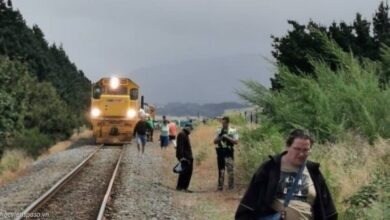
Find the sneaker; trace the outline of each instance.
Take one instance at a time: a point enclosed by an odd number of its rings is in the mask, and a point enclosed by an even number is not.
[[[217,191],[223,191],[223,187],[220,187],[220,185],[217,189]]]
[[[186,189],[185,191],[184,189],[184,192],[189,193],[193,193],[193,191],[191,190]]]

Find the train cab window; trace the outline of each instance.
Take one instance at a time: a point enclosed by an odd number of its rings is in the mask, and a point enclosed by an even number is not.
[[[128,93],[127,87],[123,86],[118,86],[118,87],[114,89],[109,87],[108,86],[107,94],[114,95],[127,95]]]
[[[93,98],[96,99],[100,99],[101,94],[103,93],[103,90],[100,86],[96,85],[98,86],[94,86],[93,89]]]
[[[137,100],[138,98],[138,89],[133,88],[133,89],[130,90],[130,99],[133,100]]]

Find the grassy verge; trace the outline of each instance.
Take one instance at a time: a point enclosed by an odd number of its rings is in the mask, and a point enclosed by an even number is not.
[[[27,153],[20,149],[15,149],[11,150],[7,150],[4,154],[0,161],[0,187],[12,181],[25,174],[31,165],[34,160],[26,154]],[[39,159],[43,158],[51,154],[66,150],[69,147],[76,142],[81,139],[90,138],[92,133],[88,129],[78,134],[75,132],[69,140],[65,141],[59,142],[49,148],[43,154],[39,156]]]
[[[92,131],[89,130],[85,130],[85,131],[78,133],[80,134],[74,133],[69,140],[64,141],[56,143],[56,144],[49,148],[47,152],[44,152],[46,153],[41,156],[44,156],[50,154],[57,153],[55,152],[60,152],[65,150],[81,139],[88,139],[92,137]]]
[[[321,163],[320,168],[326,179],[339,213],[340,219],[385,219],[389,217],[390,203],[389,179],[390,161],[390,140],[378,139],[374,144],[370,145],[367,140],[356,135],[350,134],[343,139],[334,144],[316,144],[309,159]],[[236,150],[236,180],[237,186],[235,190],[231,191],[216,192],[217,180],[217,167],[215,150],[212,143],[218,123],[212,123],[208,125],[200,125],[190,136],[193,150],[195,165],[190,187],[195,193],[175,193],[177,205],[192,211],[191,215],[193,219],[233,219],[235,211],[244,192],[249,178],[267,155],[283,151],[283,136],[270,128],[264,129],[260,127],[254,128],[240,127],[241,141]],[[163,154],[164,161],[163,165],[165,172],[164,184],[174,190],[176,186],[177,176],[172,172],[172,168],[176,163],[175,150],[171,145]]]
[[[33,160],[24,153],[23,151],[19,150],[10,150],[5,152],[0,162],[0,186],[1,186],[11,181],[24,174],[27,167],[29,167]]]

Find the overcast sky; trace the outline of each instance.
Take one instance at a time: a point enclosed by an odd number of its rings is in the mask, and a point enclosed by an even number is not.
[[[20,10],[29,26],[36,24],[42,29],[49,43],[62,44],[70,59],[93,81],[112,74],[129,77],[138,82],[151,101],[158,102],[185,101],[204,102],[237,101],[238,97],[234,94],[234,90],[242,87],[238,79],[255,79],[269,87],[269,79],[272,75],[272,68],[264,61],[264,57],[271,58],[271,35],[282,36],[290,28],[287,23],[288,18],[305,24],[311,19],[324,25],[329,25],[332,21],[352,23],[356,13],[360,13],[370,21],[380,2],[379,0],[193,0],[71,0],[64,1],[48,0],[13,0],[14,7]],[[198,82],[196,78],[188,82],[188,75],[198,71],[198,66],[200,71],[206,72]],[[203,88],[191,88],[192,82],[207,88],[202,95],[193,91]],[[171,88],[173,84],[188,84],[188,92],[180,92],[184,87]],[[219,78],[225,78],[223,85],[219,85],[214,82],[205,83]],[[234,68],[234,73],[224,74]],[[186,68],[192,70],[186,74]],[[242,73],[236,69],[243,69]],[[172,82],[166,86],[166,82]]]

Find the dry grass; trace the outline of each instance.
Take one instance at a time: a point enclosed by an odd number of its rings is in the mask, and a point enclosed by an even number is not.
[[[343,212],[347,207],[343,201],[358,191],[364,186],[372,182],[376,172],[390,168],[383,160],[390,152],[390,140],[378,139],[374,145],[369,145],[367,140],[352,134],[350,136],[336,144],[327,144],[315,147],[311,159],[320,163],[322,171],[329,185],[334,191],[334,199],[338,207],[339,212]],[[201,125],[192,133],[190,137],[193,149],[195,163],[194,172],[189,189],[196,191],[192,194],[182,193],[177,193],[177,202],[183,206],[191,208],[195,212],[191,215],[196,219],[233,219],[235,211],[238,205],[240,198],[243,194],[245,189],[245,184],[239,185],[235,191],[216,192],[217,178],[217,168],[215,148],[212,142],[215,135],[217,124],[213,124],[208,126]],[[163,164],[165,171],[165,184],[174,190],[178,176],[172,173],[172,167],[176,164],[175,151],[172,146],[162,154],[167,162]],[[242,176],[237,171],[244,172],[241,167],[236,166],[236,179],[236,183],[247,183],[244,179],[237,178]],[[236,155],[236,164],[239,164],[240,153],[238,145]]]
[[[210,126],[200,125],[191,133],[190,138],[192,146],[195,166],[189,189],[194,191],[194,193],[188,193],[176,192],[177,197],[176,202],[183,206],[193,210],[191,217],[195,219],[233,219],[235,211],[239,203],[240,197],[243,193],[242,190],[238,190],[217,192],[217,165],[215,148],[213,142],[218,125],[214,124]],[[175,190],[177,180],[177,176],[172,171],[173,166],[177,163],[175,156],[175,150],[171,145],[167,150],[163,152],[163,157],[167,162],[163,164],[165,173],[165,177],[164,184]]]
[[[0,187],[16,179],[21,176],[25,175],[28,169],[32,165],[33,159],[27,156],[23,151],[19,150],[7,150],[4,154],[0,161]],[[56,144],[51,147],[43,154],[39,158],[45,157],[51,154],[66,150],[70,146],[78,140],[82,138],[88,138],[92,136],[92,131],[87,130],[77,134],[73,134],[69,140],[56,143]]]
[[[60,152],[65,150],[78,140],[82,138],[88,138],[92,137],[92,131],[90,130],[86,130],[78,134],[76,133],[73,134],[69,140],[64,141],[56,143],[56,144],[48,149],[46,153],[41,156],[44,156],[49,155],[55,153]]]
[[[343,201],[355,193],[362,187],[372,182],[375,172],[385,169],[386,164],[382,164],[382,159],[385,155],[390,153],[390,140],[379,139],[374,145],[370,145],[364,139],[351,135],[348,140],[335,144],[330,144],[316,147],[311,158],[320,163],[322,172],[325,173],[325,176],[329,185],[334,188],[335,195],[333,196],[338,206],[339,211],[347,209]]]
[[[4,153],[4,154],[0,162],[0,187],[8,182],[9,182],[24,174],[27,168],[31,165],[32,161],[32,159],[27,156],[26,155],[23,151],[17,150],[9,150]]]

